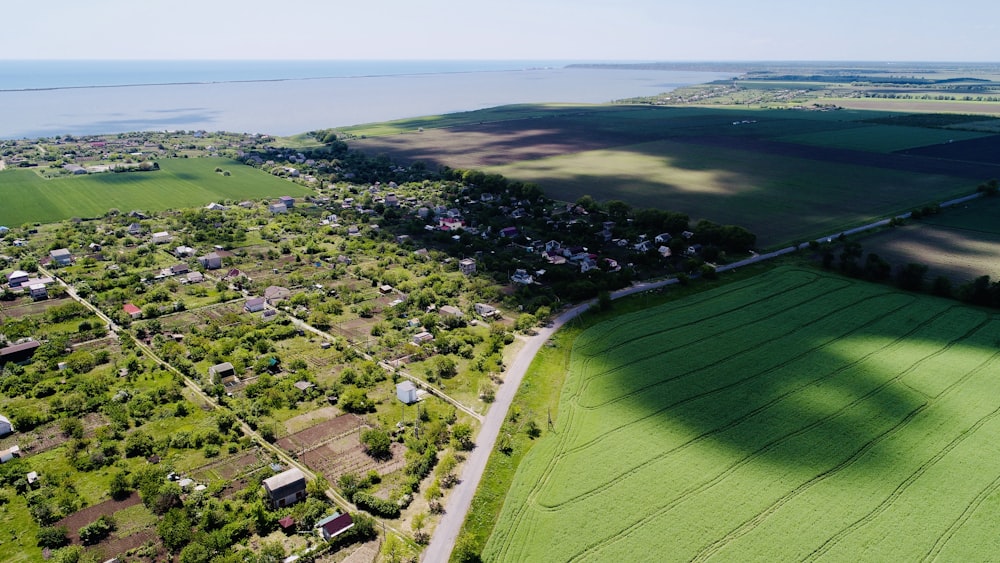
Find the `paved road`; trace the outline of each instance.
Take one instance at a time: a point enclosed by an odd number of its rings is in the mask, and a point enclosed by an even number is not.
[[[446,511],[434,532],[430,543],[421,556],[421,560],[428,563],[442,563],[448,561],[476,491],[506,415],[528,367],[543,344],[562,326],[589,308],[593,300],[574,307],[561,314],[550,326],[542,329],[520,350],[514,362],[506,374],[504,382],[486,416],[477,439],[477,446],[467,459],[460,478],[460,483],[454,488],[446,505]],[[724,272],[810,247],[808,242],[762,254],[756,254],[744,260],[718,267],[717,271]],[[678,283],[675,278],[652,282],[641,282],[611,294],[612,300]],[[889,218],[816,239],[819,244],[837,239],[841,234],[847,236],[883,227],[889,224]],[[981,197],[980,192],[941,203],[941,207],[953,206]],[[896,217],[902,219],[908,219],[910,214],[906,213]]]
[[[421,555],[422,562],[435,563],[447,561],[454,546],[498,435],[514,397],[527,370],[538,351],[560,327],[589,308],[591,301],[576,306],[563,313],[548,326],[541,329],[528,340],[504,375],[504,382],[498,390],[494,403],[490,406],[477,437],[477,445],[467,458],[460,477],[460,484],[453,489],[445,508],[445,513],[434,532],[431,542]]]

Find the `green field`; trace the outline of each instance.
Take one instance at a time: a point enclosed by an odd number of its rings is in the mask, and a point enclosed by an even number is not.
[[[444,119],[408,120],[381,127],[351,129],[353,134],[376,135],[350,141],[351,148],[387,154],[404,162],[420,161],[462,169],[478,169],[501,174],[509,179],[538,183],[550,198],[572,202],[586,194],[602,202],[618,199],[638,208],[658,208],[687,213],[691,218],[744,226],[756,234],[759,248],[769,249],[822,236],[974,191],[976,185],[995,175],[995,168],[982,159],[970,164],[931,154],[900,156],[894,152],[919,147],[955,147],[988,135],[979,132],[873,123],[896,114],[847,110],[826,111],[620,105],[566,106],[537,105],[459,114]],[[417,134],[418,123],[428,128]]]
[[[125,212],[135,209],[153,211],[176,208],[205,206],[212,201],[257,199],[282,195],[299,196],[311,193],[308,189],[229,159],[219,158],[159,159],[160,170],[153,172],[105,173],[45,180],[33,171],[24,169],[10,169],[0,172],[0,195],[6,203],[0,209],[0,225],[19,225],[30,222],[52,222],[74,217],[92,217],[102,215],[113,207]],[[216,167],[231,172],[229,177],[215,172]]]
[[[1000,503],[1000,446],[993,437],[1000,431],[1000,398],[997,394],[1000,316],[948,302],[800,269],[782,268],[711,291],[597,325],[576,338],[555,430],[542,437],[522,462],[482,558],[489,561],[611,561],[656,560],[796,560],[873,561],[935,559],[962,561],[992,559],[1000,545],[994,530]]]
[[[780,137],[781,141],[828,147],[851,149],[885,153],[920,147],[988,136],[988,133],[917,127],[904,127],[884,125],[869,126]]]
[[[636,207],[663,208],[685,212],[695,220],[706,218],[721,224],[743,225],[757,235],[759,246],[766,248],[823,236],[909,209],[913,206],[973,192],[972,182],[950,176],[914,173],[848,163],[826,162],[739,149],[682,142],[661,141],[524,161],[486,169],[506,176],[540,184],[551,198],[573,201],[585,193],[599,200],[621,199]]]

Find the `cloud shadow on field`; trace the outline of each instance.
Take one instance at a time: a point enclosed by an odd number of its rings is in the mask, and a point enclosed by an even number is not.
[[[1000,162],[970,163],[914,155],[890,154],[780,142],[771,139],[795,134],[856,127],[857,123],[798,117],[792,112],[775,113],[685,109],[616,107],[607,111],[582,109],[554,111],[539,117],[485,122],[349,141],[352,148],[388,155],[403,162],[419,161],[462,169],[488,169],[512,179],[537,183],[552,197],[570,202],[585,194],[601,201],[620,199],[633,206],[667,209],[725,224],[743,225],[757,234],[760,248],[772,248],[834,233],[879,218],[974,190],[977,183],[1000,175]],[[634,163],[659,164],[642,168],[644,176],[636,177]],[[754,122],[734,126],[734,120],[753,114]],[[700,173],[702,181],[687,181]],[[605,159],[611,153],[618,161]]]

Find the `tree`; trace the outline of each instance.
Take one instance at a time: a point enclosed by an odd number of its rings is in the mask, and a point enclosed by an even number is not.
[[[364,390],[356,387],[352,387],[347,390],[341,395],[339,403],[342,408],[346,411],[354,413],[365,413],[373,406]]]
[[[130,486],[128,476],[123,472],[118,472],[113,476],[109,486],[109,493],[114,500],[121,500],[129,496],[132,490]]]
[[[364,445],[368,454],[376,459],[383,460],[391,457],[391,439],[387,432],[379,428],[373,428],[362,431],[361,436],[361,441]]]
[[[173,552],[177,552],[190,542],[192,536],[191,523],[184,509],[174,508],[166,512],[157,526],[157,531],[163,542],[164,546]]]
[[[40,528],[36,535],[38,547],[55,549],[69,544],[68,531],[64,525],[58,527],[44,527]]]
[[[454,441],[457,448],[463,450],[467,451],[472,449],[474,445],[472,438],[472,429],[470,425],[466,423],[457,423],[452,428],[452,438]]]
[[[919,291],[923,288],[924,278],[929,267],[923,264],[910,263],[898,269],[896,280],[899,287],[905,290],[914,291]]]

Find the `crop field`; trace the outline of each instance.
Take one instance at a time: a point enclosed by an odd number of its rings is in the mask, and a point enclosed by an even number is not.
[[[799,238],[814,238],[882,217],[899,209],[907,201],[934,201],[939,195],[968,193],[971,189],[965,181],[947,175],[921,174],[857,164],[813,160],[770,153],[764,159],[759,151],[709,143],[662,141],[528,161],[490,169],[506,176],[536,182],[544,186],[548,195],[557,199],[574,200],[584,185],[588,194],[599,200],[623,199],[638,207],[663,207],[688,213],[693,219],[706,218],[719,223],[742,225],[756,233],[761,247],[770,247]]]
[[[873,252],[894,264],[918,263],[927,265],[929,269],[924,279],[931,280],[941,275],[951,279],[954,288],[986,274],[994,281],[1000,280],[1000,263],[996,258],[1000,253],[1000,223],[996,219],[1000,211],[1000,198],[982,198],[946,210],[940,214],[924,218],[917,224],[878,233],[864,238],[861,242],[866,253]]]
[[[795,135],[780,138],[781,141],[812,145],[861,150],[886,153],[938,144],[943,144],[988,136],[989,133],[918,127],[904,127],[884,125],[872,125],[870,126]]]
[[[215,201],[256,199],[283,195],[302,196],[311,191],[232,160],[221,158],[193,158],[189,159],[163,159],[158,161],[162,170],[151,172],[105,173],[45,180],[33,171],[25,169],[10,169],[0,172],[0,195],[7,204],[0,208],[0,225],[19,225],[30,222],[53,222],[75,217],[93,217],[103,215],[112,207],[126,212],[135,209],[150,211],[188,207],[199,207]],[[227,176],[214,172],[221,167],[232,175]]]
[[[521,465],[482,558],[489,561],[631,561],[656,553],[659,560],[834,560],[987,560],[998,551],[994,517],[1000,508],[1000,396],[996,392],[1000,362],[1000,316],[942,300],[787,266],[685,299],[595,325],[576,338],[554,430],[538,440]]]
[[[536,106],[534,115],[524,106],[517,106],[505,120],[502,112],[459,114],[437,128],[419,129],[416,122],[398,122],[391,128],[371,128],[371,137],[351,139],[352,148],[387,154],[404,162],[421,161],[463,169],[483,169],[512,179],[537,183],[553,198],[571,202],[586,194],[600,201],[621,200],[635,207],[652,207],[683,212],[693,218],[744,226],[757,234],[760,248],[771,248],[832,233],[864,222],[974,191],[977,184],[1000,174],[996,150],[1000,137],[985,132],[945,129],[933,122],[924,126],[903,126],[872,122],[897,114],[850,110],[824,111],[611,105],[599,106]]]

